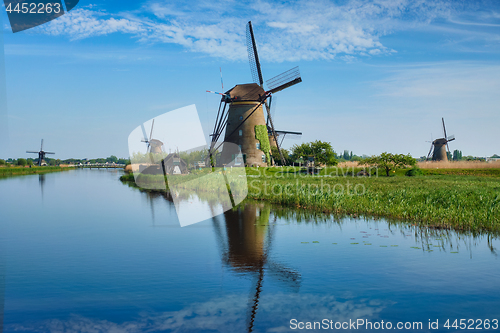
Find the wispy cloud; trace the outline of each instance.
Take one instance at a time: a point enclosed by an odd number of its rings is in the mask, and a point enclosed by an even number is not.
[[[226,331],[241,332],[246,330],[246,322],[248,314],[248,300],[243,297],[235,295],[225,297],[191,305],[178,311],[144,315],[136,320],[119,323],[79,316],[73,316],[66,320],[56,319],[33,323],[8,324],[7,329],[15,331],[44,332],[65,332],[69,333],[78,332],[109,332],[124,333],[147,332],[194,332],[213,331],[222,332]],[[338,299],[332,296],[319,296],[307,294],[302,295],[288,294],[275,294],[271,296],[263,296],[259,303],[260,324],[267,323],[269,332],[289,332],[289,323],[292,318],[300,317],[319,321],[326,318],[336,321],[347,321],[351,318],[362,318],[371,319],[378,318],[379,313],[391,302],[381,302],[376,300]],[[284,308],[283,304],[288,304]]]
[[[77,9],[58,19],[40,27],[39,31],[53,35],[63,35],[73,39],[79,39],[115,33],[127,34],[143,43],[169,43],[181,45],[188,50],[202,53],[231,60],[246,60],[245,33],[245,25],[249,18],[254,22],[259,52],[262,59],[275,62],[304,60],[333,59],[339,55],[352,61],[352,57],[374,56],[393,53],[392,49],[383,45],[380,38],[399,29],[428,24],[437,19],[450,19],[460,10],[455,2],[427,0],[376,0],[368,1],[352,0],[340,5],[327,0],[278,3],[263,1],[244,2],[229,0],[212,2],[200,2],[187,5],[174,5],[170,2],[162,1],[151,1],[146,3],[136,11],[116,14],[85,8]]]

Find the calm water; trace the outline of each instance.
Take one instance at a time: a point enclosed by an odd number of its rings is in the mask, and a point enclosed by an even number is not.
[[[311,216],[260,204],[250,204],[212,219],[180,229],[173,204],[165,197],[142,193],[121,183],[119,171],[77,170],[68,172],[0,179],[0,315],[3,319],[3,332],[246,332],[292,332],[290,321],[312,322],[326,319],[338,322],[360,319],[376,322],[423,322],[423,329],[410,331],[429,331],[427,322],[439,320],[439,331],[457,331],[442,327],[447,319],[500,319],[500,263],[496,253],[500,241],[487,236],[476,237],[441,231],[425,232],[414,227],[388,223],[383,220],[338,219],[325,216]]]

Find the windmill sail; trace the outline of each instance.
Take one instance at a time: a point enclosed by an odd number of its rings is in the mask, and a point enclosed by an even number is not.
[[[247,41],[247,48],[252,76],[255,83],[258,83],[262,87],[264,82],[262,74],[256,45],[252,25],[250,20],[247,25],[246,37]]]
[[[277,92],[294,85],[298,83],[302,82],[300,74],[299,68],[298,66],[289,70],[270,79],[266,82],[269,90],[268,92],[273,93]]]

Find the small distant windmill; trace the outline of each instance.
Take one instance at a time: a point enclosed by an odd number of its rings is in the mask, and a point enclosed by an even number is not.
[[[143,141],[142,139],[141,141],[146,143],[147,145],[147,154],[151,153],[152,154],[159,154],[163,152],[163,145],[165,145],[161,141],[156,139],[152,139],[152,137],[154,126],[154,119],[153,119],[150,132],[149,139],[148,137],[143,124],[141,127],[144,137]],[[151,158],[153,161],[152,157]]]
[[[237,85],[224,93],[210,92],[222,95],[213,131],[209,156],[214,155],[222,144],[217,145],[217,141],[225,130],[224,142],[230,142],[240,146],[243,156],[246,165],[256,165],[265,166],[269,162],[264,158],[267,152],[260,150],[262,142],[258,142],[264,138],[257,139],[256,134],[257,126],[264,126],[264,131],[268,132],[265,141],[271,137],[271,144],[275,144],[278,149],[282,163],[284,164],[284,159],[277,139],[278,135],[275,130],[271,112],[272,94],[285,89],[302,81],[298,67],[293,68],[267,81],[268,91],[264,90],[264,84],[251,21],[247,25],[247,48],[252,76],[255,83]],[[264,104],[267,112],[267,123],[264,116],[262,104]]]
[[[432,154],[432,161],[448,161],[447,152],[451,152],[450,151],[448,143],[456,139],[454,135],[447,136],[445,125],[444,118],[442,118],[443,131],[444,137],[436,139],[431,142],[431,147],[427,156],[428,161]]]
[[[43,150],[43,144],[44,140],[42,138],[41,142],[41,146],[40,151],[26,151],[26,153],[31,153],[38,154],[38,166],[42,166],[42,163],[46,162],[44,160],[46,154],[56,154],[53,152],[47,152]]]

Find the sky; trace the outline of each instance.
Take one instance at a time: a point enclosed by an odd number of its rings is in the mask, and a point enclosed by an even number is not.
[[[451,150],[460,149],[464,155],[489,156],[500,152],[500,1],[387,0],[291,1],[194,1],[183,3],[168,1],[81,0],[72,11],[48,23],[22,32],[12,33],[4,7],[0,7],[2,34],[0,41],[0,97],[0,154],[0,158],[37,157],[24,152],[38,149],[43,137],[45,150],[56,152],[55,158],[128,157],[128,135],[142,123],[173,110],[195,104],[207,139],[214,123],[220,98],[206,90],[221,91],[221,68],[225,91],[235,85],[252,82],[246,47],[246,22],[252,21],[264,78],[268,79],[298,65],[303,82],[275,94],[275,129],[304,132],[300,140],[285,140],[284,147],[316,140],[330,141],[335,151],[349,150],[358,155],[374,155],[383,152],[410,154],[416,158],[428,154],[431,139],[442,137],[441,117],[445,118],[447,133],[457,138],[449,144]]]

